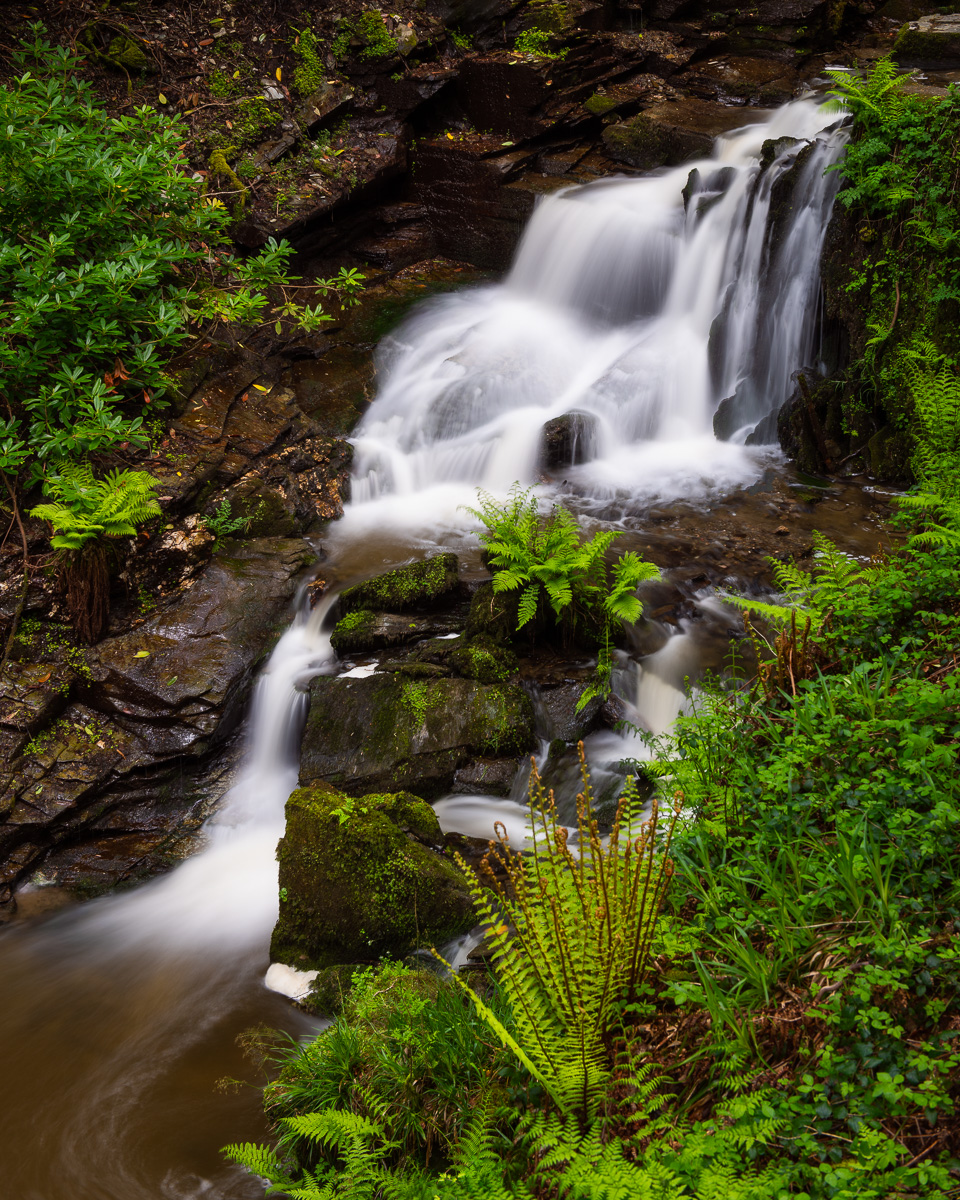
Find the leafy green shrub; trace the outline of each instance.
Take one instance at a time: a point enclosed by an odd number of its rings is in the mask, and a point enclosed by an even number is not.
[[[13,55],[21,74],[0,90],[0,231],[0,290],[5,317],[0,329],[0,397],[8,414],[0,423],[0,471],[11,476],[23,471],[27,485],[41,480],[62,461],[109,450],[124,442],[146,447],[142,406],[160,402],[165,389],[164,360],[190,338],[192,323],[218,321],[260,322],[271,303],[266,290],[293,283],[284,271],[293,249],[273,244],[260,256],[239,263],[224,252],[229,214],[219,205],[201,203],[202,182],[190,174],[180,148],[185,132],[179,122],[147,108],[113,119],[94,105],[89,84],[77,77],[77,59],[67,48],[51,48],[37,26],[33,41]],[[290,301],[278,310],[280,316],[316,328],[326,314]],[[220,286],[209,287],[210,273]]]

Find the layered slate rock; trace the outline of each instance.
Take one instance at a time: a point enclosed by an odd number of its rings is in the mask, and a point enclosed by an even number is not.
[[[190,585],[176,607],[156,614],[134,630],[101,643],[95,651],[69,651],[71,667],[9,663],[1,688],[0,730],[11,737],[15,756],[0,777],[0,902],[8,898],[10,886],[62,844],[79,847],[107,836],[112,841],[131,835],[126,863],[143,862],[175,833],[196,804],[194,772],[203,770],[204,759],[236,728],[249,681],[285,620],[302,569],[315,558],[310,545],[299,539],[263,539],[232,544]]]
[[[677,165],[694,158],[710,156],[716,137],[749,122],[742,109],[704,100],[691,98],[678,101],[670,101],[650,107],[631,120],[608,127],[603,134],[604,147],[612,158],[644,171],[667,165]]]
[[[537,746],[532,705],[526,693],[513,683],[483,684],[466,678],[416,678],[399,671],[378,673],[366,678],[317,678],[312,685],[310,710],[304,735],[301,762],[301,785],[324,781],[356,796],[372,790],[410,789],[430,799],[452,789],[457,770],[478,756],[507,757],[532,751]]]
[[[418,948],[440,944],[469,929],[475,921],[466,881],[451,859],[442,853],[443,837],[434,811],[421,799],[406,792],[368,795],[356,800],[322,783],[296,790],[286,804],[286,831],[278,846],[281,907],[271,943],[271,959],[302,969],[322,969],[336,964],[373,961],[386,956],[400,958]]]

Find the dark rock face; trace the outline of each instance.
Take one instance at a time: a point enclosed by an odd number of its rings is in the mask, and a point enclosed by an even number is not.
[[[323,784],[297,789],[287,802],[285,834],[278,846],[281,910],[271,943],[271,958],[301,969],[375,960],[387,956],[399,958],[420,947],[439,944],[469,929],[474,922],[473,906],[465,880],[452,861],[441,853],[444,840],[434,811],[421,799],[408,793],[368,795],[356,800]]]
[[[628,122],[610,126],[602,134],[607,153],[618,161],[645,170],[667,165],[676,165],[693,158],[709,156],[716,137],[745,123],[743,110],[714,102],[692,98],[655,105]]]
[[[305,785],[322,780],[356,796],[370,790],[416,789],[417,793],[431,799],[451,789],[456,771],[473,757],[518,755],[536,748],[531,702],[524,691],[514,684],[484,685],[460,678],[413,679],[400,673],[384,672],[365,678],[319,678],[312,684],[310,710],[303,739],[300,780]]]
[[[18,737],[17,756],[0,778],[0,888],[6,891],[58,847],[83,845],[130,835],[128,863],[145,858],[170,837],[197,801],[194,777],[204,770],[204,759],[236,728],[249,679],[285,621],[300,572],[316,555],[304,541],[269,539],[236,543],[206,567],[174,608],[160,612],[135,629],[84,653],[64,643],[65,664],[11,663],[4,677],[0,730]],[[46,648],[27,644],[23,647],[40,657]]]
[[[593,446],[596,436],[596,417],[591,414],[574,411],[553,419],[543,426],[541,449],[541,464],[548,469],[559,469],[589,461],[593,454]]]

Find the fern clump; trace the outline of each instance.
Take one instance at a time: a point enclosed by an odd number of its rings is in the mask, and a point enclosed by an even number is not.
[[[501,503],[488,493],[479,491],[480,508],[467,510],[487,527],[479,535],[493,571],[493,592],[519,592],[517,632],[537,621],[552,618],[567,637],[583,632],[600,647],[596,682],[581,696],[580,709],[594,696],[608,694],[612,663],[611,638],[618,624],[636,622],[643,610],[635,589],[642,581],[660,577],[658,568],[631,551],[625,553],[609,568],[607,554],[619,533],[606,530],[584,540],[575,516],[560,504],[542,518],[533,491],[514,485],[507,503]]]
[[[506,1046],[547,1091],[561,1111],[591,1118],[597,1113],[611,1075],[609,1041],[622,1024],[624,1007],[639,999],[657,936],[659,915],[673,869],[668,853],[675,815],[661,832],[657,805],[645,816],[634,779],[627,782],[609,838],[604,843],[591,810],[592,790],[580,744],[583,789],[578,798],[576,853],[568,846],[568,830],[560,823],[552,792],[546,793],[535,767],[530,780],[531,838],[528,853],[512,850],[502,825],[485,863],[485,886],[461,858],[479,916],[490,931],[497,973],[512,1014],[513,1027],[509,1029],[478,994],[471,992],[477,1011]]]
[[[78,554],[91,539],[130,536],[135,535],[137,527],[161,512],[156,496],[157,483],[148,473],[134,470],[116,470],[107,472],[103,479],[96,479],[89,463],[62,466],[59,474],[48,480],[45,489],[54,501],[35,506],[29,515],[50,522],[54,532],[50,542],[55,550]]]
[[[59,557],[59,572],[66,596],[69,615],[80,636],[92,644],[105,629],[109,608],[109,568],[106,540],[135,535],[138,526],[160,514],[161,510],[156,497],[157,482],[146,471],[112,470],[101,479],[96,479],[89,462],[64,464],[59,473],[47,479],[46,490],[53,500],[34,506],[30,516],[50,522],[53,532],[51,542]]]

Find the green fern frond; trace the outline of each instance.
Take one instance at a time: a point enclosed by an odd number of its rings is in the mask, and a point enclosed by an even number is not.
[[[281,1183],[288,1178],[280,1160],[272,1150],[265,1146],[247,1142],[248,1143],[233,1143],[224,1147],[222,1151],[227,1157],[253,1174],[275,1184]]]
[[[156,498],[157,483],[146,471],[109,471],[103,480],[96,479],[89,463],[62,466],[59,474],[46,482],[46,490],[54,502],[41,504],[31,509],[31,516],[48,521],[55,532],[51,542],[55,549],[76,553],[93,538],[132,536],[143,522],[160,515],[161,510]]]

